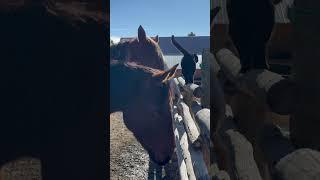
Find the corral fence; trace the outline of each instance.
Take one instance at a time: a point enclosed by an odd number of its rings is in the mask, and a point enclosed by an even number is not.
[[[175,100],[173,110],[173,116],[174,122],[173,122],[176,145],[176,150],[179,166],[180,176],[182,180],[210,179],[210,148],[212,144],[210,136],[210,81],[209,50],[204,50],[202,56],[201,81],[201,86],[194,84],[185,84],[185,81],[182,77],[174,78],[175,92]]]
[[[252,180],[287,180],[310,179],[320,179],[320,153],[315,150],[303,148],[297,149],[293,146],[290,139],[283,129],[275,124],[272,120],[272,114],[288,116],[294,111],[294,103],[296,88],[294,81],[271,71],[260,69],[255,69],[243,74],[239,73],[241,68],[240,61],[229,49],[222,49],[212,56],[211,63],[211,68],[213,75],[211,78],[212,86],[211,91],[213,95],[212,108],[214,113],[211,121],[216,129],[210,129],[213,133],[213,151],[210,156],[214,163],[210,166],[215,167],[212,175],[213,179]]]

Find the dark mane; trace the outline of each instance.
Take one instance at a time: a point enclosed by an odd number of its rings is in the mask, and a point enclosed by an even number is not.
[[[79,63],[81,62],[85,63],[91,59],[106,58],[106,45],[109,37],[106,36],[106,25],[105,16],[101,10],[89,10],[89,3],[84,3],[68,2],[64,3],[56,1],[25,0],[21,0],[20,3],[6,5],[0,4],[0,20],[1,24],[0,33],[0,49],[4,50],[9,49],[17,52],[17,56],[21,56],[20,59],[24,59],[36,61],[62,61],[65,59]],[[25,54],[18,52],[23,51],[32,56],[36,55],[38,58],[33,57],[29,59]],[[2,55],[1,59],[10,59],[10,57],[6,58]]]
[[[71,2],[69,3],[56,2],[48,1],[47,5],[46,6],[47,9],[50,13],[59,17],[63,17],[64,18],[72,24],[76,24],[80,22],[85,23],[96,22],[94,23],[102,24],[106,22],[106,14],[105,14],[101,11],[99,11],[89,10],[88,5],[88,3]]]
[[[103,9],[98,7],[92,8],[92,6],[98,6],[97,3],[79,2],[73,1],[65,2],[67,1],[47,0],[21,0],[19,1],[0,3],[0,11],[1,15],[9,15],[26,13],[31,14],[35,14],[41,11],[49,15],[49,14],[65,21],[74,26],[79,25],[83,23],[102,24],[106,23],[107,19],[107,16]]]
[[[125,67],[126,67],[137,72],[146,73],[151,75],[155,75],[160,73],[164,71],[161,70],[152,68],[142,65],[138,64],[135,62],[123,62],[116,60],[112,60],[110,63],[110,67],[117,67],[115,66],[122,67],[120,66]]]

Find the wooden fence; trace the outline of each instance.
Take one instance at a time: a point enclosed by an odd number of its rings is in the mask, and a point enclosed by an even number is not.
[[[210,148],[212,144],[210,136],[210,90],[210,81],[210,74],[205,72],[210,72],[208,63],[209,63],[208,55],[209,50],[204,50],[203,55],[201,78],[201,86],[194,84],[185,84],[185,81],[182,77],[174,78],[174,85],[178,88],[175,88],[175,99],[173,111],[174,127],[174,131],[176,142],[177,155],[179,164],[179,170],[181,179],[186,180],[207,179],[211,179],[209,175],[210,165]]]
[[[289,138],[285,136],[283,130],[272,122],[271,118],[273,113],[284,115],[290,115],[294,109],[294,102],[296,91],[295,83],[291,79],[284,78],[280,75],[266,70],[252,70],[244,74],[239,73],[241,67],[239,59],[228,49],[220,49],[211,60],[211,71],[213,71],[211,79],[212,86],[211,91],[213,95],[212,108],[214,113],[212,119],[214,129],[212,129],[214,150],[210,157],[214,159],[213,163],[218,171],[214,171],[213,175],[214,179],[240,179],[255,180],[264,179],[268,180],[279,179],[283,180],[310,179],[319,179],[320,175],[320,152],[309,149],[296,149],[292,144]],[[227,172],[222,175],[220,169]]]

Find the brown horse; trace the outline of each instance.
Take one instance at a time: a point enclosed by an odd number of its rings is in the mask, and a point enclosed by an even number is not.
[[[8,2],[8,4],[0,3],[0,19],[1,25],[0,32],[1,90],[0,97],[1,101],[0,116],[0,165],[23,156],[31,156],[41,159],[43,180],[71,179],[84,180],[94,179],[99,180],[106,179],[107,174],[105,129],[106,125],[105,117],[107,102],[106,74],[105,61],[107,57],[106,49],[108,40],[105,31],[104,15],[89,11],[85,5],[74,3],[68,5],[64,3],[57,4],[52,1],[32,0],[14,0],[15,4]]]
[[[135,62],[138,64],[153,68],[162,70],[166,69],[166,64],[165,66],[163,54],[158,43],[159,43],[159,39],[158,36],[154,37],[155,38],[148,37],[147,38],[146,33],[142,26],[139,26],[138,31],[138,37],[132,40],[126,42],[122,42],[116,45],[116,48],[111,48],[111,56],[115,59],[122,60],[126,62]]]
[[[167,163],[170,159],[174,149],[174,138],[172,124],[171,108],[172,102],[172,95],[170,92],[168,81],[173,78],[178,64],[168,70],[164,71],[151,68],[133,63],[120,63],[115,61],[110,64],[110,112],[123,111],[123,115],[124,121],[128,129],[131,130],[137,139],[148,152],[152,160],[158,164],[163,165]]]

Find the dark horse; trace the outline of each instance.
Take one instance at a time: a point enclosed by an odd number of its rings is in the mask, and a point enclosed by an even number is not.
[[[1,84],[0,133],[0,165],[23,156],[29,156],[41,159],[42,169],[42,176],[44,180],[56,180],[61,179],[76,180],[103,180],[106,176],[106,135],[105,137],[107,103],[106,82],[107,82],[105,61],[107,57],[107,41],[105,30],[105,16],[97,11],[88,11],[84,5],[69,4],[40,1],[22,1],[8,6],[1,2],[0,11],[0,49],[1,73],[0,80]]]
[[[148,152],[153,161],[160,165],[166,164],[170,159],[174,149],[174,138],[172,124],[171,108],[172,104],[172,95],[169,86],[169,80],[173,78],[178,64],[168,70],[164,71],[151,68],[131,62],[125,63],[116,61],[112,61],[110,65],[110,112],[122,111],[124,122],[128,129],[133,132],[133,133],[137,139]]]
[[[172,44],[183,54],[183,58],[181,60],[182,74],[184,76],[186,83],[186,84],[193,83],[194,79],[194,74],[196,70],[196,63],[198,62],[198,58],[197,54],[191,54],[176,41],[174,36],[172,34],[171,40]]]
[[[229,32],[230,36],[240,55],[240,59],[242,68],[241,70],[243,73],[253,68],[263,69],[267,69],[269,68],[266,57],[266,47],[272,33],[275,19],[274,14],[274,5],[280,2],[282,0],[247,0],[243,1],[235,0],[227,0],[227,8],[229,19]]]

